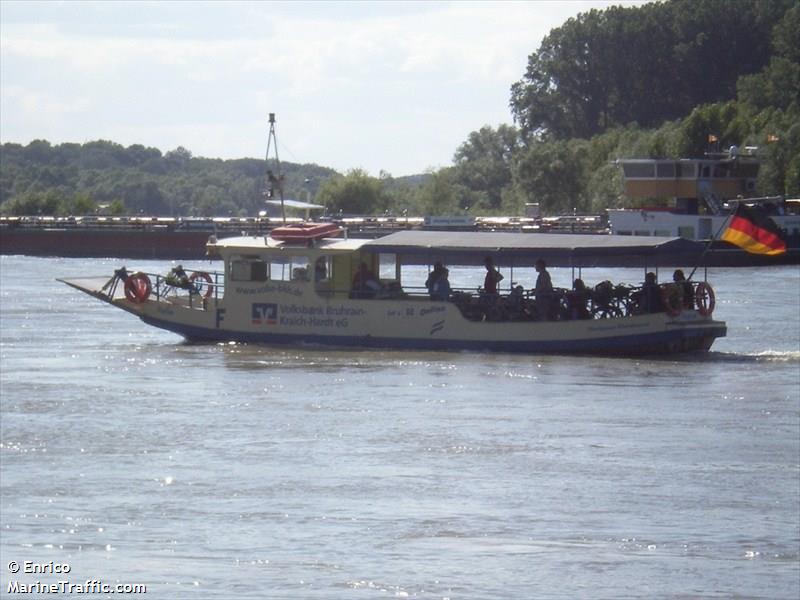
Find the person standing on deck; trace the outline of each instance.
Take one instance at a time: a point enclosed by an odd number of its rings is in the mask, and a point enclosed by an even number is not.
[[[551,277],[546,268],[546,262],[542,259],[538,259],[535,264],[535,268],[538,274],[535,289],[535,297],[540,319],[553,320],[555,316],[553,308],[554,301],[553,287]]]
[[[640,307],[644,313],[656,313],[663,312],[664,308],[661,296],[661,292],[657,280],[657,275],[653,272],[647,272],[645,276],[645,281],[641,290],[641,297]]]
[[[498,291],[498,284],[504,277],[495,267],[491,257],[487,256],[484,261],[487,272],[484,282],[483,290],[486,295],[497,295]]]
[[[673,274],[673,280],[676,285],[679,286],[682,296],[682,304],[683,308],[694,309],[694,294],[692,284],[686,280],[684,273],[681,269],[676,269]]]

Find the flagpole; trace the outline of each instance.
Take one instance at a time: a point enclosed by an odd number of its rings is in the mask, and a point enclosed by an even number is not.
[[[699,267],[701,263],[714,241],[719,238],[720,233],[724,230],[737,210],[732,208],[726,216],[722,224],[717,231],[708,241],[704,249],[698,258],[697,263],[687,278],[687,280],[690,280]],[[737,208],[740,201],[738,198],[736,204]]]

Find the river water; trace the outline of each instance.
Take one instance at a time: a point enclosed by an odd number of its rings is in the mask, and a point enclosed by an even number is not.
[[[718,295],[715,316],[728,322],[729,333],[703,358],[661,360],[284,348],[226,344],[191,345],[55,281],[56,277],[109,274],[123,261],[0,257],[0,595],[17,598],[21,585],[73,585],[145,586],[150,598],[434,598],[438,599],[713,598],[797,599],[800,595],[800,268],[712,269],[708,275]],[[610,270],[582,273],[588,284],[604,279],[640,283],[640,271]],[[167,273],[168,261],[140,261],[127,267]],[[568,286],[572,272],[553,268],[554,284]],[[530,287],[533,273],[517,272],[513,276]]]

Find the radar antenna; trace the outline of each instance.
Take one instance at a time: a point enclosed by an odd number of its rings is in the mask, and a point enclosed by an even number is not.
[[[270,126],[269,130],[266,156],[268,187],[265,192],[265,196],[270,199],[274,198],[276,190],[280,198],[282,222],[286,224],[283,189],[284,180],[284,176],[282,172],[278,152],[278,147],[275,129],[275,113],[269,113],[269,122]],[[274,141],[275,160],[277,176],[269,166],[270,156],[270,149]]]

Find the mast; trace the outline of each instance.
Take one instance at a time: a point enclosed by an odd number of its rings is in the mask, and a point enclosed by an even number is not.
[[[270,126],[269,131],[266,155],[267,171],[267,177],[269,182],[269,186],[264,194],[269,198],[273,198],[277,187],[277,189],[280,198],[282,219],[284,225],[286,222],[283,189],[284,177],[281,168],[278,152],[278,147],[275,129],[275,113],[269,113],[269,122]],[[275,159],[277,174],[276,176],[269,167],[270,149],[274,139]]]

